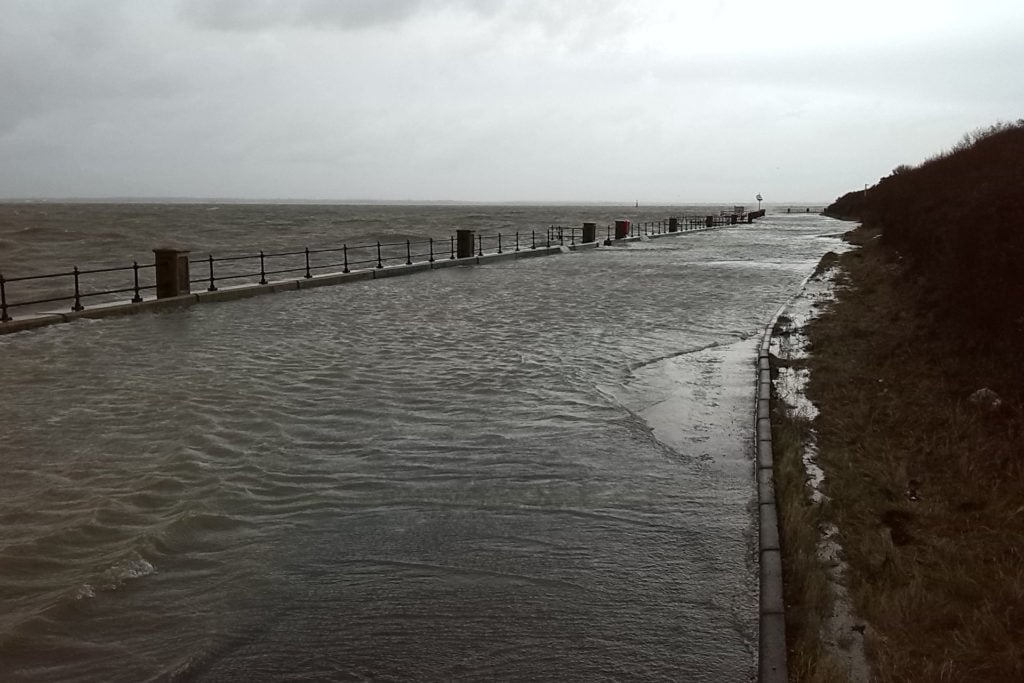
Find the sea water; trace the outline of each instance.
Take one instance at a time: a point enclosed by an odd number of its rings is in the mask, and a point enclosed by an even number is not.
[[[843,225],[814,215],[770,215],[757,223],[558,256],[459,268],[114,319],[78,322],[0,337],[0,676],[5,680],[479,680],[749,680],[756,676],[757,580],[752,420],[756,335],[835,241]],[[468,225],[478,229],[608,220],[609,207],[172,207],[59,207],[66,220],[17,221],[5,206],[0,267],[38,270],[50,261],[89,263],[146,248],[166,229],[203,250],[322,240],[432,234]]]

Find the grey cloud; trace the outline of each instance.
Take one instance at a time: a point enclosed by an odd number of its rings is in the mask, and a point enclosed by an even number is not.
[[[591,0],[584,9],[574,0],[372,0],[205,0],[179,0],[179,12],[184,21],[203,28],[225,31],[260,31],[291,27],[349,30],[395,26],[420,16],[454,13],[485,20],[501,20],[511,25],[537,25],[548,35],[566,32],[573,34],[582,24],[603,34],[602,25],[610,32],[622,32],[643,19],[633,4],[619,0]]]
[[[353,30],[368,27],[400,23],[421,12],[430,9],[442,9],[455,5],[470,6],[467,2],[419,0],[331,0],[181,0],[180,9],[185,19],[203,27],[228,31],[249,31],[291,26],[335,28]]]
[[[667,198],[684,191],[699,202],[754,185],[770,196],[793,192],[826,198],[956,141],[961,133],[999,118],[1017,119],[1024,86],[1013,69],[1024,60],[1024,10],[1002,8],[1000,23],[990,18],[940,31],[910,30],[862,46],[860,39],[789,28],[749,31],[738,23],[739,40],[720,31],[736,19],[661,0],[360,0],[0,0],[0,92],[0,195],[193,195],[520,199],[597,198],[619,194]]]

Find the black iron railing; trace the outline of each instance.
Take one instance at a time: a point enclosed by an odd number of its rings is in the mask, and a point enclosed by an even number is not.
[[[425,263],[458,258],[456,235],[446,237],[334,246],[275,252],[258,251],[253,253],[216,257],[211,254],[189,260],[190,287],[205,287],[207,291],[216,291],[225,283],[244,284],[253,282],[264,285],[291,276],[304,280],[332,272],[348,273],[353,271]],[[115,303],[125,299],[120,295],[131,294],[130,303],[142,303],[146,295],[156,290],[155,263],[140,264],[134,261],[131,266],[84,269],[74,266],[71,271],[7,278],[0,274],[0,322],[12,321],[11,310],[18,308],[38,308],[47,304],[67,302],[72,312],[83,311],[86,303]],[[583,243],[585,228],[552,225],[546,229],[521,232],[475,233],[472,253],[464,256],[479,256],[555,246],[572,246]],[[724,215],[675,218],[678,232],[730,224],[737,218]],[[659,235],[669,231],[670,221],[660,221],[630,223],[629,236]],[[609,224],[605,229],[608,241],[612,241],[613,229]],[[12,286],[20,296],[12,299]]]
[[[206,291],[216,291],[225,284],[267,283],[293,275],[304,280],[329,272],[349,273],[355,270],[374,269],[457,258],[456,239],[453,235],[448,237],[363,244],[273,252],[266,251],[217,257],[211,254],[189,260],[191,288],[205,287]],[[67,302],[72,313],[84,310],[87,303],[115,303],[125,299],[116,295],[131,293],[130,303],[141,303],[157,289],[155,281],[155,263],[140,264],[133,262],[132,266],[84,269],[74,266],[70,271],[6,278],[0,273],[0,322],[12,321],[14,308],[40,308],[48,304]],[[543,246],[532,230],[529,239],[520,233],[477,234],[473,257],[488,253],[502,253]],[[88,289],[82,280],[89,278]]]
[[[75,266],[69,271],[9,278],[0,275],[0,323],[12,320],[11,309],[22,307],[37,307],[52,303],[69,302],[71,312],[84,310],[85,302],[104,298],[109,300],[117,295],[132,293],[131,303],[143,302],[143,293],[156,289],[150,271],[154,270],[156,264],[148,263],[143,265],[133,262],[131,266],[83,269]],[[16,289],[24,289],[26,293],[24,297],[12,301],[8,298],[11,285],[17,285]],[[87,277],[91,280],[91,287],[86,289],[82,281]],[[142,284],[139,271],[144,272],[146,284]]]

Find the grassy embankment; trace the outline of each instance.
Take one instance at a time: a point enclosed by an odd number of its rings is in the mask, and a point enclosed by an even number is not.
[[[796,680],[834,680],[834,666],[814,638],[829,602],[823,574],[814,554],[816,524],[826,518],[839,526],[853,605],[866,628],[866,646],[877,681],[1024,681],[1024,353],[1024,128],[1024,121],[967,137],[958,147],[915,168],[900,167],[866,192],[849,193],[830,208],[833,215],[864,220],[851,238],[860,247],[841,256],[838,301],[807,328],[811,343],[809,396],[821,411],[815,422],[828,502],[820,508],[807,505],[801,470],[793,455],[808,425],[787,421],[777,424],[777,482],[780,489],[792,673]],[[972,402],[971,395],[985,387],[999,395],[999,404]]]

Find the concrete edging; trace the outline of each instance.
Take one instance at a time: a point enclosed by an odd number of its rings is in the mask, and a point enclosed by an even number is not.
[[[81,311],[64,313],[50,312],[0,323],[0,335],[30,330],[55,324],[70,322],[80,318],[97,319],[191,306],[200,303],[237,300],[270,293],[308,289],[366,280],[373,280],[456,266],[480,265],[508,260],[563,254],[603,246],[602,240],[589,243],[579,243],[572,245],[553,245],[519,249],[454,259],[438,259],[432,262],[421,262],[389,266],[379,269],[365,269],[348,272],[325,273],[308,278],[290,279],[262,284],[246,284],[221,288],[213,291],[200,291],[173,297],[158,299],[148,299],[138,303],[115,303],[97,304]],[[656,237],[681,235],[729,226],[717,226],[713,228],[700,228],[660,234]],[[639,241],[655,236],[629,237],[614,241],[619,243]]]
[[[759,647],[758,680],[762,683],[785,683],[788,679],[785,614],[780,533],[775,492],[772,449],[770,347],[772,332],[779,317],[787,307],[783,306],[766,326],[758,350],[755,408],[756,478],[758,493],[759,565]]]
[[[449,267],[478,265],[516,259],[568,253],[570,248],[556,246],[526,250],[495,253],[458,259],[438,259],[432,262],[421,262],[388,266],[380,269],[364,269],[348,272],[325,273],[308,278],[289,279],[262,284],[246,284],[219,288],[213,291],[198,291],[178,296],[158,299],[149,299],[136,303],[124,303],[120,302],[97,304],[81,311],[64,313],[47,313],[0,323],[0,335],[30,330],[51,325],[70,322],[80,318],[91,319],[100,319],[153,311],[166,310],[187,307],[200,303],[233,301],[277,292],[301,290],[367,280],[383,279]]]

